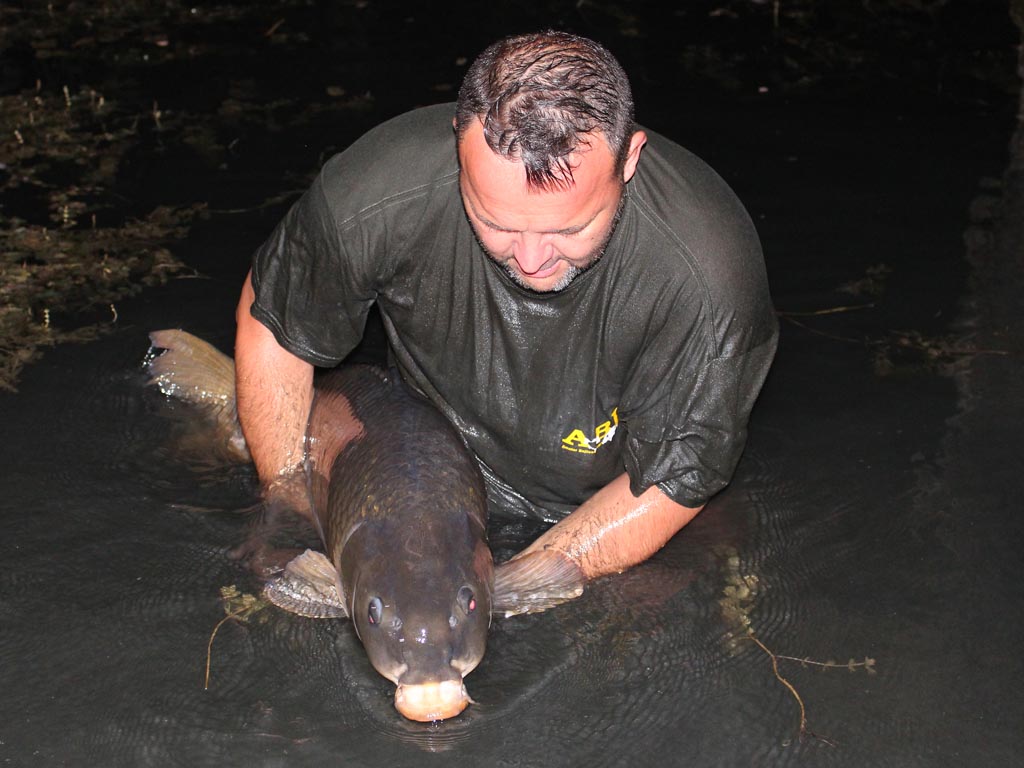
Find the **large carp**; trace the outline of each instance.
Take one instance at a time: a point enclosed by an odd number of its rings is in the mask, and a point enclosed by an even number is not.
[[[571,560],[554,552],[536,552],[494,568],[486,539],[486,497],[478,465],[449,421],[425,399],[406,387],[398,376],[370,366],[342,366],[318,378],[307,429],[304,479],[311,503],[309,515],[323,542],[324,552],[305,551],[264,586],[269,601],[293,613],[318,618],[350,617],[375,669],[397,685],[394,705],[406,718],[429,722],[458,715],[471,701],[462,680],[483,658],[491,613],[508,615],[539,611],[580,595],[583,588],[583,574]],[[212,414],[222,441],[247,456],[235,413],[233,361],[205,342],[180,330],[164,330],[150,334],[153,347],[168,350],[149,361],[150,379],[163,393],[204,406]]]

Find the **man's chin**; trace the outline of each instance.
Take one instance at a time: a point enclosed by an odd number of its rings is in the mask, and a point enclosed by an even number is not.
[[[550,274],[543,277],[535,277],[526,275],[516,269],[512,262],[506,262],[503,266],[510,277],[516,284],[525,289],[537,293],[550,293],[562,291],[566,288],[585,270],[565,262],[560,262],[559,267]]]

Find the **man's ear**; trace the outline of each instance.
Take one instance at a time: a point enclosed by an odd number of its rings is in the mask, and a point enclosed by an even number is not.
[[[642,148],[646,144],[647,138],[646,134],[642,131],[637,131],[631,137],[627,155],[623,170],[623,182],[626,183],[630,181],[636,170],[640,157]]]

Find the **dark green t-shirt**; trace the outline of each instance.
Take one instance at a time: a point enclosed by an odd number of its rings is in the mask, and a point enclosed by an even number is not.
[[[745,442],[747,418],[773,357],[778,335],[759,242],[750,218],[728,186],[702,160],[652,132],[628,189],[620,220],[602,259],[561,292],[540,294],[521,289],[480,249],[462,207],[453,124],[454,104],[418,109],[378,126],[331,160],[253,258],[254,313],[289,351],[317,366],[335,366],[359,342],[371,303],[378,304],[396,361],[409,381],[433,400],[458,428],[481,463],[492,507],[554,521],[564,516],[625,470],[635,495],[655,484],[679,503],[697,507],[729,482]]]

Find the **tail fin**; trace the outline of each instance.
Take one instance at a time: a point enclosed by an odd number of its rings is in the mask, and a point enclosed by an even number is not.
[[[217,431],[225,437],[228,447],[239,459],[248,460],[249,456],[237,417],[234,378],[234,363],[230,358],[202,339],[181,330],[169,329],[151,332],[150,337],[153,348],[166,350],[148,361],[149,384],[156,386],[166,395],[203,407],[213,420]]]

